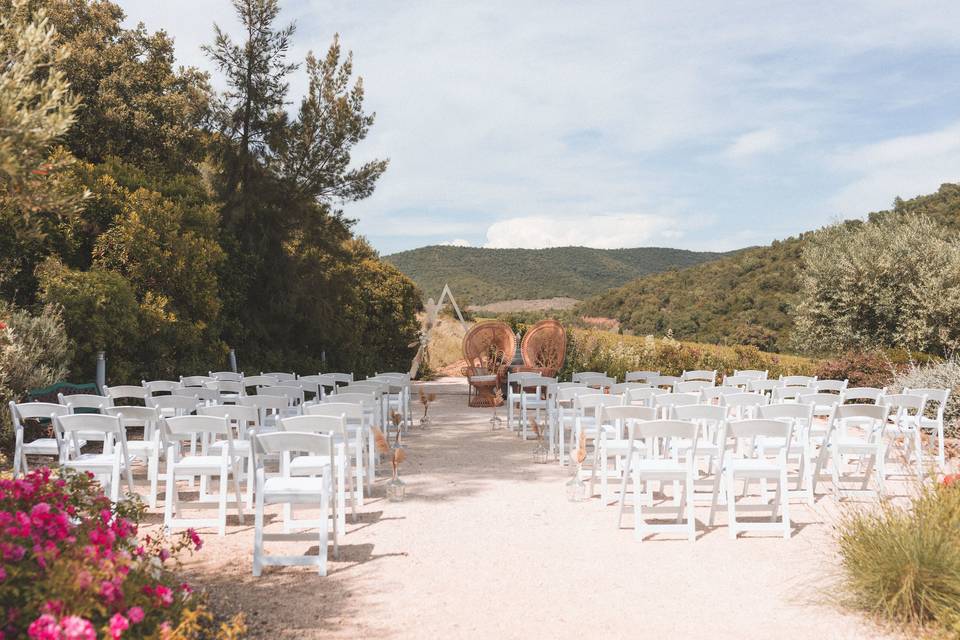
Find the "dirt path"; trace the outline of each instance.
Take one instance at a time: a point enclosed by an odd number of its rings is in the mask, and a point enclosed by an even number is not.
[[[403,469],[409,496],[403,504],[384,501],[382,478],[356,524],[349,522],[339,561],[332,561],[327,579],[301,568],[270,568],[258,579],[251,577],[252,515],[241,525],[233,520],[224,539],[208,533],[205,546],[186,566],[192,580],[205,587],[223,610],[244,611],[254,638],[581,638],[659,637],[664,638],[878,638],[884,635],[861,618],[844,613],[834,606],[830,588],[837,567],[828,530],[833,499],[821,499],[815,509],[795,508],[800,531],[789,541],[772,538],[729,539],[725,526],[706,530],[706,508],[699,512],[701,534],[697,542],[657,539],[637,544],[630,529],[616,529],[616,510],[598,502],[567,503],[563,487],[568,475],[555,464],[535,465],[529,458],[533,446],[504,431],[490,432],[488,410],[467,410],[464,386],[460,383],[430,385],[441,394],[435,406],[434,428],[413,432],[407,441],[410,458]]]

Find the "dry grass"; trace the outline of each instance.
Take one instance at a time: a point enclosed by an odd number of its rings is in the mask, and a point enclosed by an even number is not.
[[[908,508],[885,503],[872,510],[856,510],[849,512],[839,521],[838,540],[844,571],[847,594],[855,607],[913,630],[924,628],[941,637],[960,638],[960,485],[940,485],[923,487]]]

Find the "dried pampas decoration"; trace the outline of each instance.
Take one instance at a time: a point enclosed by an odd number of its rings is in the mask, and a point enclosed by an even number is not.
[[[377,426],[372,428],[376,452],[389,457],[393,472],[393,479],[397,481],[398,475],[399,465],[406,460],[407,455],[404,449],[398,447],[392,448],[384,434]]]
[[[578,447],[574,453],[573,457],[579,467],[585,460],[587,455],[586,444],[586,438],[581,432],[579,439]]]

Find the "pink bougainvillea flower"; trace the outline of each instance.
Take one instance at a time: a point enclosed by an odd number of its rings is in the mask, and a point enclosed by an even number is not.
[[[142,608],[138,606],[135,606],[130,608],[127,612],[127,616],[130,621],[135,624],[139,623],[143,620],[145,616],[144,612]]]
[[[109,629],[111,636],[114,640],[121,638],[123,634],[123,632],[129,628],[129,623],[126,617],[118,613],[112,616],[109,621]]]
[[[52,614],[43,614],[32,622],[28,628],[28,636],[35,640],[61,640],[62,636],[62,629],[57,620]]]
[[[194,528],[188,528],[186,532],[194,546],[196,551],[202,549],[203,542],[200,536]]]
[[[948,487],[955,486],[960,486],[960,474],[949,474],[944,477],[942,481],[943,485]]]
[[[61,619],[62,636],[63,640],[96,640],[96,632],[92,624],[89,620],[76,616],[69,616]]]

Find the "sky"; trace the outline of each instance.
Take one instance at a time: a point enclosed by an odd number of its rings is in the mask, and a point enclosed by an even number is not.
[[[354,72],[364,78],[367,110],[376,112],[376,123],[354,154],[356,162],[386,157],[391,164],[370,199],[342,205],[346,214],[383,255],[431,244],[534,248],[575,245],[605,248],[664,246],[701,250],[725,250],[760,244],[888,207],[897,195],[908,199],[960,179],[960,2],[886,1],[775,2],[509,1],[281,0],[281,22],[295,21],[297,28],[289,58],[301,61],[309,51],[324,53],[336,32],[354,56]],[[199,47],[212,39],[212,24],[236,33],[237,25],[229,0],[117,0],[126,11],[128,23],[166,30],[175,40],[178,62],[215,72]],[[291,102],[304,93],[306,82],[302,69],[291,78]]]

